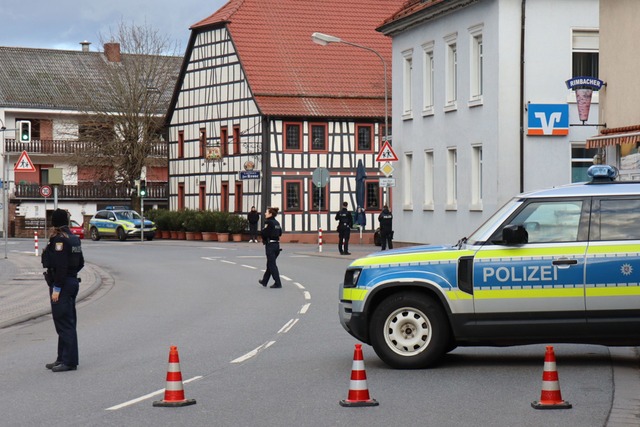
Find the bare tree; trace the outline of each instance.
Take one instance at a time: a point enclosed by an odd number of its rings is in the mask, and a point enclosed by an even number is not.
[[[177,44],[146,24],[142,26],[122,22],[107,37],[101,36],[101,41],[105,49],[104,61],[100,65],[99,75],[83,78],[78,91],[78,99],[83,116],[78,125],[78,139],[87,145],[76,156],[77,165],[89,168],[104,185],[119,184],[133,189],[135,180],[140,178],[144,166],[167,166],[168,152],[166,133],[163,123],[177,78],[182,58],[175,55]],[[131,203],[136,208],[141,207],[138,195],[132,192]]]

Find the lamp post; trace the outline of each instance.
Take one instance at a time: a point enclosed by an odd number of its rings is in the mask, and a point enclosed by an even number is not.
[[[344,40],[334,36],[318,32],[314,32],[311,36],[313,42],[320,45],[325,46],[331,43],[340,43],[369,51],[375,54],[382,62],[384,71],[384,110],[385,136],[384,134],[385,141],[389,141],[388,110],[388,94],[387,71],[387,65],[385,60],[379,52],[372,48]],[[386,186],[385,189],[385,199],[383,204],[386,204]]]

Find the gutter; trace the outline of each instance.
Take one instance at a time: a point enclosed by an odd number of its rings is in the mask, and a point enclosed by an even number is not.
[[[525,55],[526,15],[526,0],[521,0],[521,28],[520,67],[520,91],[519,95],[520,107],[520,126],[519,147],[520,151],[519,155],[520,169],[520,193],[524,193],[524,117],[525,113],[524,92],[524,77]]]

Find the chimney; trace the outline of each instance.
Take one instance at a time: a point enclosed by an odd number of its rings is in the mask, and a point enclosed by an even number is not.
[[[85,40],[79,43],[82,47],[82,52],[89,52],[89,49],[91,42],[89,42]]]
[[[106,57],[109,62],[117,62],[117,63],[121,62],[120,44],[115,42],[109,43],[104,43],[104,53]]]

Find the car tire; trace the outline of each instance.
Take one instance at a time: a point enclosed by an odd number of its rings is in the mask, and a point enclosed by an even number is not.
[[[120,227],[116,229],[116,235],[119,241],[124,241],[127,239],[127,236],[123,228],[121,227]]]
[[[101,237],[100,236],[98,231],[96,227],[92,227],[90,230],[90,234],[91,240],[96,241],[100,240]]]
[[[155,236],[145,236],[145,240],[150,241],[152,241],[154,237]]]
[[[446,352],[451,341],[451,331],[444,310],[433,298],[414,292],[401,292],[387,298],[377,307],[372,316],[370,326],[371,343],[376,353],[385,363],[393,368],[402,369],[416,369],[430,367],[437,363]]]

